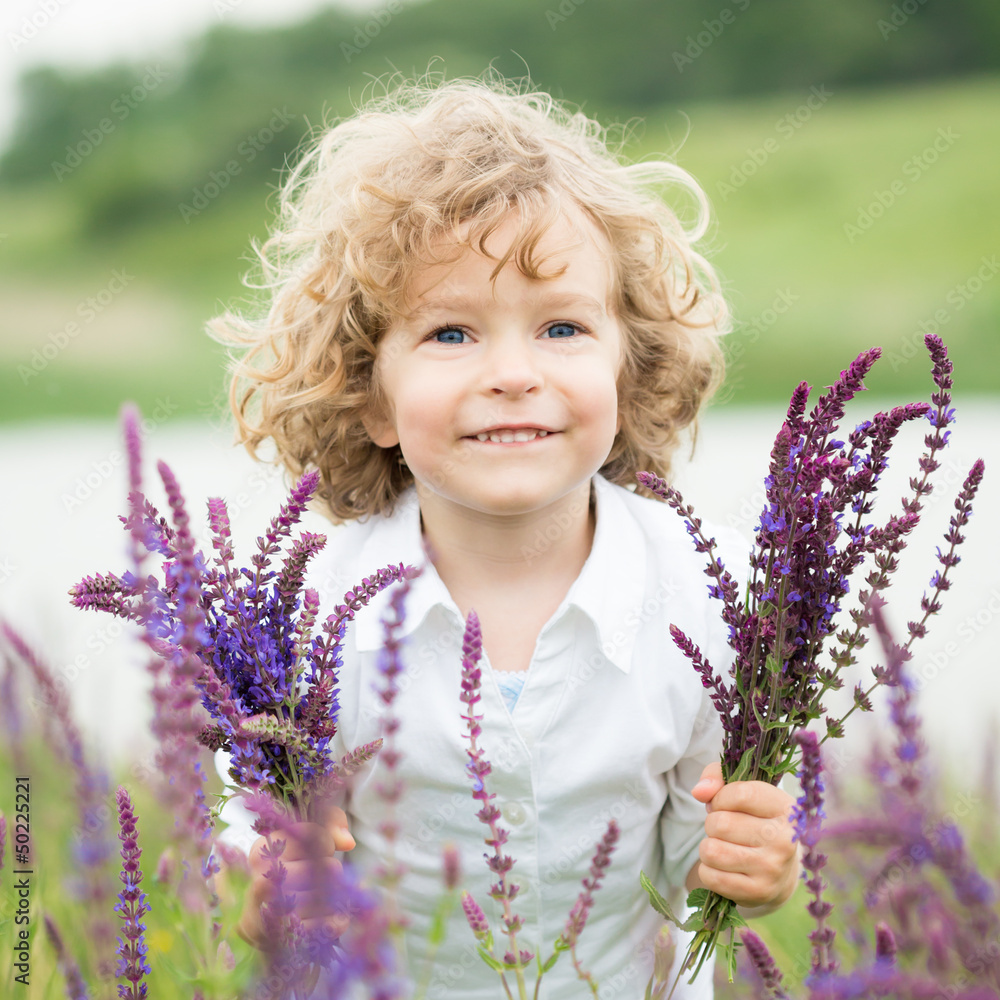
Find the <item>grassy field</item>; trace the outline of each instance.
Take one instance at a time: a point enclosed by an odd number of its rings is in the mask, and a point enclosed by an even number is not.
[[[926,330],[938,328],[950,346],[960,391],[990,393],[1000,390],[1000,283],[996,278],[1000,205],[995,189],[1000,77],[984,77],[943,84],[876,91],[805,91],[749,101],[670,107],[638,124],[626,153],[634,159],[671,153],[707,190],[717,218],[703,249],[720,271],[737,323],[727,345],[732,370],[719,401],[736,403],[786,397],[799,379],[827,385],[858,350],[879,343],[886,355],[869,382],[873,388],[902,396],[926,388],[927,364],[909,364]],[[0,190],[0,420],[13,421],[76,414],[113,416],[125,397],[149,408],[168,397],[182,414],[204,412],[217,403],[224,383],[224,352],[202,333],[205,319],[240,300],[251,238],[266,232],[270,191],[234,180],[220,196],[187,221],[173,207],[104,236],[85,230],[67,187],[48,180],[28,189]],[[678,208],[689,219],[691,205]]]

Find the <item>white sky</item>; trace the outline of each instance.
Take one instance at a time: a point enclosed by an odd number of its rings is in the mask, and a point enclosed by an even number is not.
[[[383,6],[382,0],[303,0],[130,0],[0,0],[0,148],[6,145],[17,113],[16,78],[23,68],[46,63],[78,68],[93,67],[120,59],[140,60],[155,56],[168,56],[177,51],[182,43],[212,25],[221,23],[258,24],[298,21],[319,8],[334,6],[358,11]]]

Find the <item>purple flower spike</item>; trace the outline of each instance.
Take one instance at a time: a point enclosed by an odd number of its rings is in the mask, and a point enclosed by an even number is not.
[[[925,345],[931,357],[933,364],[932,378],[940,390],[947,392],[952,388],[953,384],[951,376],[953,372],[953,365],[947,354],[947,350],[940,337],[935,334],[926,334],[924,339]]]
[[[455,844],[447,841],[443,846],[443,878],[446,889],[450,891],[457,889],[461,879],[461,864],[459,852]]]
[[[813,944],[812,959],[812,974],[820,975],[835,972],[837,964],[832,958],[830,949],[836,932],[825,925],[833,905],[823,900],[822,895],[826,885],[820,873],[826,863],[827,857],[816,850],[822,831],[824,785],[821,778],[822,766],[818,737],[810,731],[799,731],[794,738],[801,748],[802,758],[799,776],[802,792],[793,810],[791,818],[795,829],[793,839],[800,842],[805,850],[802,857],[803,877],[813,898],[806,908],[817,924],[810,937]]]
[[[64,976],[66,983],[66,994],[69,1000],[90,1000],[91,994],[87,985],[80,972],[78,965],[67,951],[62,937],[54,921],[49,914],[45,913],[42,918],[46,932],[56,954],[57,962]]]
[[[128,460],[128,470],[129,492],[141,490],[141,451],[140,414],[138,408],[132,403],[125,403],[120,410],[120,418],[123,430]]]
[[[120,878],[124,886],[114,910],[121,915],[123,939],[119,937],[117,977],[126,979],[130,985],[118,985],[119,1000],[143,1000],[147,995],[147,985],[142,979],[152,971],[146,961],[147,950],[144,938],[145,925],[139,921],[149,910],[145,894],[137,888],[143,877],[139,864],[142,849],[138,848],[136,819],[128,793],[124,787],[118,786],[117,801],[120,830],[122,865]]]
[[[464,913],[471,929],[477,939],[484,940],[489,932],[489,925],[484,912],[468,891],[462,891],[462,905]]]
[[[767,996],[783,1000],[787,1000],[788,995],[782,988],[782,974],[762,939],[753,931],[748,928],[740,930],[740,936],[753,967],[759,976],[764,989]]]
[[[392,930],[405,928],[409,923],[409,917],[399,908],[396,890],[406,868],[396,858],[396,843],[399,831],[398,810],[405,788],[399,773],[400,752],[397,748],[396,737],[400,722],[394,711],[393,704],[400,690],[398,678],[403,671],[399,633],[404,623],[404,604],[413,580],[423,572],[422,568],[408,572],[404,579],[393,591],[388,614],[382,619],[383,643],[378,658],[378,669],[385,683],[377,690],[384,707],[380,721],[383,743],[378,759],[385,764],[386,779],[377,784],[376,789],[385,806],[386,818],[380,822],[378,828],[386,842],[385,856],[375,870],[376,879],[387,888],[387,912]]]
[[[44,706],[43,721],[49,745],[55,748],[62,761],[72,769],[76,782],[74,793],[79,813],[79,835],[74,846],[78,877],[73,883],[74,893],[87,904],[94,917],[86,922],[86,930],[98,956],[110,956],[113,940],[113,924],[106,914],[113,887],[110,861],[113,855],[113,847],[108,834],[104,803],[108,790],[106,774],[88,763],[79,731],[74,721],[66,690],[56,684],[53,672],[7,622],[0,619],[0,633],[31,673],[41,702]],[[99,961],[98,975],[111,977],[113,970],[109,961],[102,957]]]
[[[897,947],[894,935],[888,925],[883,921],[879,921],[876,925],[876,958],[889,963],[894,963],[896,954]]]
[[[593,894],[598,888],[608,866],[620,832],[616,821],[612,818],[593,856],[589,874],[582,882],[584,888],[573,907],[566,925],[560,937],[567,947],[574,947],[585,926],[594,901]]]
[[[495,850],[492,857],[484,852],[489,868],[499,878],[491,888],[491,896],[502,901],[504,912],[503,922],[509,936],[511,953],[517,954],[516,933],[523,925],[521,918],[513,913],[510,904],[520,888],[508,880],[508,875],[515,863],[514,859],[500,851],[508,837],[508,831],[498,825],[500,810],[493,802],[495,794],[487,792],[484,780],[491,772],[491,766],[478,744],[482,715],[476,715],[474,709],[480,698],[481,670],[478,665],[481,656],[482,646],[479,621],[475,611],[470,609],[463,638],[462,674],[460,699],[467,707],[467,714],[461,716],[467,723],[467,737],[469,741],[467,770],[473,782],[473,798],[483,805],[476,815],[491,831],[485,842]]]

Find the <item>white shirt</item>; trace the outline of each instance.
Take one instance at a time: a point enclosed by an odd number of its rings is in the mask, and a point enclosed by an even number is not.
[[[667,631],[673,622],[698,644],[716,670],[725,677],[732,660],[718,601],[709,598],[705,555],[697,553],[681,519],[666,504],[594,476],[596,527],[591,553],[560,606],[542,629],[513,712],[507,710],[485,650],[482,657],[481,745],[493,767],[485,786],[496,795],[509,836],[505,851],[517,859],[509,878],[522,888],[511,906],[525,920],[518,945],[549,957],[610,818],[616,818],[621,834],[576,952],[601,986],[601,997],[641,997],[652,968],[652,940],[661,923],[638,882],[641,868],[673,903],[683,903],[683,884],[704,835],[705,807],[689,794],[706,764],[719,759],[723,731],[707,691]],[[400,905],[413,921],[406,940],[411,975],[420,976],[430,913],[441,891],[441,843],[452,839],[462,855],[462,882],[490,918],[498,955],[505,950],[500,904],[488,896],[493,877],[483,856],[488,828],[476,818],[459,697],[464,620],[432,564],[427,563],[406,597],[402,686],[394,706],[399,719],[400,772],[408,787],[397,816],[401,826],[398,857],[409,869],[400,886]],[[390,518],[375,516],[337,528],[314,562],[307,584],[319,589],[323,617],[364,577],[390,564],[423,565],[418,500],[412,486]],[[337,757],[378,737],[381,706],[374,686],[391,586],[373,599],[346,628],[340,685],[338,730],[331,744]],[[503,994],[498,975],[482,963],[459,905],[437,956],[428,996],[495,1000]],[[377,759],[360,771],[345,807],[357,848],[345,857],[368,872],[384,847],[377,828],[384,809],[375,787],[385,774]],[[543,1000],[568,1000],[590,996],[566,952],[542,981]],[[731,574],[744,579],[747,543],[730,529],[705,524]],[[220,815],[230,825],[220,838],[248,849],[256,838],[242,802],[230,801]],[[706,965],[693,988],[681,980],[675,998],[712,997],[711,968]],[[220,750],[216,767],[227,782],[228,755]],[[535,556],[549,543],[539,531]],[[687,939],[678,935],[678,963]]]

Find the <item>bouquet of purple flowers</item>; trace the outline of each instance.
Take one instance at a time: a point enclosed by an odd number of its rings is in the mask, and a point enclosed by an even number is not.
[[[378,746],[359,747],[342,762],[331,759],[329,747],[337,716],[336,684],[345,625],[376,593],[414,571],[403,564],[386,566],[345,595],[345,601],[315,629],[320,600],[315,589],[302,589],[307,562],[325,546],[326,536],[305,531],[292,543],[277,572],[270,565],[318,486],[319,472],[309,472],[299,480],[251,557],[252,568],[235,569],[227,504],[219,497],[207,501],[214,556],[211,562],[195,546],[179,485],[168,465],[160,461],[158,467],[173,515],[173,528],[136,487],[129,493],[130,515],[121,519],[142,547],[163,557],[164,580],[134,572],[90,575],[70,589],[74,606],[105,611],[142,625],[155,653],[178,669],[172,674],[173,694],[178,694],[181,676],[190,676],[212,721],[197,730],[198,741],[213,751],[223,748],[232,754],[231,775],[240,787],[267,791],[301,819],[310,817],[310,803],[329,776],[341,775],[377,752]],[[160,733],[166,732],[164,715],[178,708],[161,686],[155,691]],[[126,438],[133,439],[135,425],[126,419]]]
[[[329,746],[338,721],[337,682],[345,624],[381,590],[416,573],[410,566],[390,565],[363,579],[317,628],[318,592],[303,587],[306,565],[326,543],[326,536],[304,531],[290,545],[277,571],[271,565],[318,485],[319,472],[303,475],[257,545],[250,567],[235,568],[228,508],[221,498],[208,499],[208,516],[214,556],[210,559],[196,549],[185,504],[173,471],[162,461],[157,465],[172,513],[171,526],[140,490],[140,455],[137,413],[130,407],[123,414],[130,473],[129,516],[120,518],[130,533],[133,569],[120,575],[109,573],[86,577],[69,591],[74,606],[104,611],[139,624],[151,653],[153,731],[160,743],[160,798],[174,809],[185,876],[179,895],[203,910],[214,906],[210,879],[219,867],[210,847],[212,819],[203,797],[199,747],[230,752],[230,774],[257,815],[253,829],[266,837],[277,899],[264,907],[278,949],[298,955],[307,981],[334,958],[327,941],[322,944],[303,932],[293,911],[293,899],[282,894],[281,840],[270,840],[271,833],[285,833],[296,821],[319,820],[322,807],[360,765],[380,751],[381,739],[358,748],[337,761]],[[381,935],[385,928],[374,897],[363,893],[346,868],[328,894],[339,906],[352,901],[380,926],[366,928],[363,918],[352,927],[358,956],[370,948],[361,938]],[[142,572],[143,559],[152,552],[163,558],[163,579]],[[202,880],[186,878],[191,857],[200,861]]]
[[[716,554],[714,539],[705,537],[699,520],[677,491],[649,472],[638,473],[637,480],[669,504],[684,519],[697,551],[708,555],[709,593],[720,602],[734,657],[728,684],[693,642],[675,625],[671,637],[696,668],[721,718],[724,736],[721,766],[725,781],[760,780],[774,784],[796,768],[804,728],[822,717],[827,738],[843,736],[845,719],[856,710],[871,711],[870,693],[881,683],[897,683],[892,672],[876,665],[872,685],[855,689],[853,706],[840,718],[828,714],[823,697],[844,684],[841,675],[866,643],[873,620],[871,606],[887,588],[909,534],[919,522],[923,498],[933,490],[929,478],[939,466],[938,455],[950,436],[952,365],[940,337],[926,335],[936,389],[929,403],[909,403],[861,422],[844,442],[836,437],[846,404],[864,387],[864,379],[881,352],[877,347],[863,352],[805,415],[810,388],[804,381],[794,390],[785,420],[775,440],[765,485],[767,501],[759,519],[745,596]],[[896,433],[905,422],[925,416],[934,430],[925,436],[926,449],[900,510],[879,525],[867,518]],[[699,909],[682,927],[696,932],[681,971],[694,970],[692,980],[726,931],[729,981],[735,970],[734,929],[743,923],[732,901],[701,888],[689,895],[688,904]],[[983,461],[975,461],[956,500],[945,551],[937,550],[940,565],[921,601],[922,617],[909,623],[909,644],[926,634],[928,617],[940,609],[939,596],[950,587],[949,570],[960,561],[956,552],[984,471]],[[870,558],[872,566],[847,624],[838,618],[851,576]],[[821,855],[809,851],[804,864],[822,937]],[[643,874],[642,882],[655,909],[677,923],[669,907]],[[799,811],[811,809],[808,788],[799,803]]]

